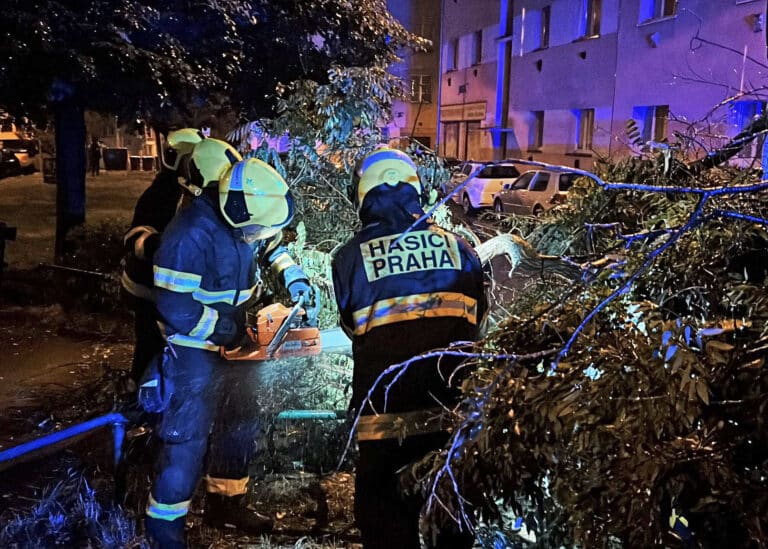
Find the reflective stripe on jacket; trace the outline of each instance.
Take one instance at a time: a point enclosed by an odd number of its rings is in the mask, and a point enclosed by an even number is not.
[[[164,234],[154,260],[154,295],[168,341],[179,345],[216,351],[218,346],[230,344],[243,334],[245,318],[245,303],[260,291],[261,281],[257,275],[259,265],[268,267],[286,251],[279,244],[279,236],[252,246],[243,241],[242,232],[227,225],[219,213],[216,190],[212,189],[179,213],[170,224]],[[304,274],[291,260],[295,269],[289,272],[290,265],[280,271],[284,282],[297,269]]]
[[[356,430],[356,437],[358,441],[365,441],[395,439],[401,439],[409,436],[432,433],[447,430],[450,424],[449,418],[445,416],[442,407],[416,411],[386,414],[366,415],[361,416],[358,422]]]
[[[455,341],[476,340],[486,309],[484,276],[478,255],[468,243],[456,235],[423,222],[401,238],[404,232],[423,211],[418,204],[418,195],[411,185],[383,186],[372,189],[366,196],[361,209],[362,228],[333,258],[333,283],[342,326],[353,339],[354,369],[352,407],[357,408],[367,401],[368,392],[381,373],[390,365],[402,362],[432,349],[444,347]],[[437,400],[452,400],[457,394],[445,382],[457,361],[448,358],[440,361],[435,360],[419,361],[390,388],[385,411],[382,387],[393,379],[386,379],[371,396],[372,408],[362,411],[367,415],[373,411],[389,413],[417,410],[434,406]]]

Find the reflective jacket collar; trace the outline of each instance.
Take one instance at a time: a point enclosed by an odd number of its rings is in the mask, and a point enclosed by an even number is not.
[[[221,212],[218,201],[218,191],[216,187],[211,188],[207,188],[200,197],[194,200],[198,202],[200,207],[204,209],[209,209],[218,222],[230,232],[235,239],[242,240],[243,238],[243,233],[241,229],[233,227],[227,223]]]
[[[419,203],[419,195],[411,185],[401,183],[394,187],[382,185],[373,189],[367,193],[362,204],[359,215],[364,226],[379,223],[385,225],[403,229],[409,226],[418,218],[425,213]],[[422,222],[415,229],[423,229],[427,227],[427,222]]]

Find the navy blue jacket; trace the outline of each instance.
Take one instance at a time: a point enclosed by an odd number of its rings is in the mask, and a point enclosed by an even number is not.
[[[487,308],[482,267],[475,250],[460,237],[426,222],[421,223],[396,244],[397,239],[422,213],[417,192],[409,185],[401,184],[395,187],[379,186],[366,195],[360,213],[363,228],[339,250],[333,261],[333,281],[342,326],[353,339],[354,374],[352,407],[357,409],[378,375],[388,366],[435,348],[442,348],[455,341],[476,340]],[[408,374],[398,381],[390,392],[387,412],[401,412],[436,406],[435,398],[452,400],[455,396],[438,373],[437,362],[433,360],[416,363]],[[373,399],[378,412],[383,412],[382,392],[378,390]],[[440,366],[447,375],[456,362],[444,359]]]
[[[123,271],[121,277],[121,284],[124,290],[124,295],[129,305],[134,306],[136,298],[150,303],[153,299],[153,257],[159,245],[161,234],[177,212],[183,192],[175,172],[164,170],[157,174],[151,184],[142,194],[137,202],[129,231],[123,237],[126,254],[123,260]]]
[[[163,321],[166,339],[173,344],[215,351],[220,347],[237,343],[245,331],[245,304],[260,288],[260,266],[270,266],[286,286],[295,280],[306,277],[289,255],[284,247],[279,245],[280,234],[267,241],[259,241],[255,246],[242,241],[242,230],[230,227],[219,212],[217,189],[209,189],[175,217],[167,227],[154,258],[154,281],[156,306]]]

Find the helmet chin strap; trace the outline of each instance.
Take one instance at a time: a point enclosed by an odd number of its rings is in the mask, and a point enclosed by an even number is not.
[[[182,178],[179,180],[179,184],[184,188],[191,194],[196,197],[200,196],[202,193],[202,188],[196,185],[189,183]]]

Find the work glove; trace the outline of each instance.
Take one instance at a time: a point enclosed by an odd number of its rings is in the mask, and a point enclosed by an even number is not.
[[[171,359],[170,354],[170,350],[167,346],[163,353],[159,354],[150,361],[139,383],[138,396],[138,400],[143,409],[149,413],[161,413],[167,408],[173,393],[173,385],[171,379],[163,373],[168,371],[168,367]]]
[[[289,292],[293,303],[297,303],[301,295],[304,294],[308,300],[312,298],[312,290],[307,280],[303,279],[297,279],[289,284],[287,288]]]
[[[222,346],[226,349],[233,349],[239,347],[247,336],[246,325],[247,315],[244,307],[239,307],[230,314],[223,314],[221,313],[214,329],[214,333],[208,338],[212,343]]]

